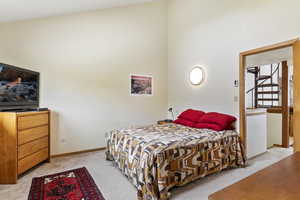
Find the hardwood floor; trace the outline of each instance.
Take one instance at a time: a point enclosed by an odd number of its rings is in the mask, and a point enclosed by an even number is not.
[[[254,174],[210,196],[209,200],[275,200],[295,200],[300,199],[300,173],[299,175],[300,167],[300,151]]]

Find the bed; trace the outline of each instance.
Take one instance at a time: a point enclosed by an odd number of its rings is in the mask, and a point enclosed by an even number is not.
[[[208,129],[199,129],[172,123],[160,125],[153,125],[136,128],[117,130],[111,131],[107,136],[107,150],[106,154],[107,160],[113,161],[122,172],[134,185],[137,189],[138,200],[166,200],[170,198],[170,189],[176,186],[182,186],[195,180],[213,173],[219,172],[228,168],[244,166],[245,162],[243,150],[238,133],[232,130],[220,131],[215,131]]]

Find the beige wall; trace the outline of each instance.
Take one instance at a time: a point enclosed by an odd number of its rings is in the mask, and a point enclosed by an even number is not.
[[[238,101],[234,102],[234,97],[238,95],[238,88],[233,88],[233,81],[238,78],[239,52],[293,38],[299,37],[300,32],[298,8],[300,4],[299,0],[265,0],[243,1],[229,0],[209,0],[205,1],[193,0],[168,0],[168,5],[162,0],[149,3],[58,17],[4,24],[0,24],[0,61],[7,63],[30,68],[41,72],[41,106],[49,107],[54,111],[53,118],[52,154],[95,148],[105,146],[104,134],[110,129],[152,123],[165,117],[167,105],[173,106],[178,113],[187,108],[198,108],[203,110],[224,112],[238,115]],[[131,97],[128,90],[130,73],[154,75],[154,97]],[[191,86],[188,80],[189,72],[195,65],[203,65],[206,71],[206,81],[199,87]]]
[[[5,24],[0,24],[0,61],[6,63],[24,67],[41,72],[41,107],[48,107],[53,110],[52,125],[52,154],[76,151],[101,147],[105,147],[105,132],[117,128],[154,123],[158,120],[165,118],[167,103],[167,27],[166,5],[164,1],[154,2],[119,8],[108,9],[85,13]],[[135,97],[129,95],[129,73],[154,75],[154,97]]]
[[[238,115],[238,101],[234,102],[234,96],[238,96],[238,88],[234,88],[234,80],[238,79],[239,67],[239,52],[295,38],[300,36],[300,28],[299,24],[300,14],[299,10],[300,2],[297,0],[259,0],[249,1],[243,0],[239,1],[233,0],[210,0],[205,1],[193,0],[184,1],[180,0],[169,0],[168,9],[168,75],[169,79],[168,84],[168,103],[180,111],[188,107],[192,107],[212,111],[219,111]],[[207,77],[205,83],[199,87],[192,87],[188,81],[188,73],[195,64],[203,65],[207,72]]]

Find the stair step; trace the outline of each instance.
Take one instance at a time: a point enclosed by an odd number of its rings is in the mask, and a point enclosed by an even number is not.
[[[258,77],[257,80],[261,80],[270,79],[272,77],[269,75],[262,75]]]
[[[261,101],[279,101],[279,98],[259,98],[256,100]]]
[[[258,91],[257,94],[279,94],[279,91]]]
[[[254,74],[259,73],[255,70],[247,70],[248,73],[253,73]]]
[[[250,73],[257,74],[259,71],[260,70],[256,67],[249,67],[251,68],[247,68],[247,72]]]
[[[274,86],[279,87],[279,84],[264,84],[256,86],[259,87],[276,87]]]
[[[257,105],[257,108],[271,108],[272,106],[271,105],[267,106],[269,105]]]

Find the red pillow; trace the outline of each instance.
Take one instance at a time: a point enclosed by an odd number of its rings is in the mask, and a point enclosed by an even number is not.
[[[217,124],[207,123],[197,123],[192,127],[196,128],[200,128],[211,129],[216,131],[220,131],[224,130],[222,127]]]
[[[188,120],[194,122],[198,122],[205,113],[205,112],[197,110],[189,109],[185,111],[180,114],[178,118]]]
[[[210,123],[219,125],[223,130],[227,129],[232,126],[230,125],[237,120],[234,116],[224,114],[215,112],[209,112],[211,113],[206,113],[199,121],[199,123]]]
[[[179,124],[190,127],[194,127],[192,126],[196,123],[187,120],[178,118],[178,119],[174,121],[174,123]]]

